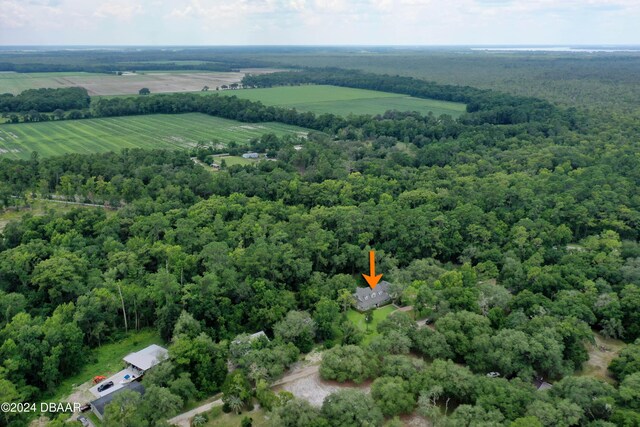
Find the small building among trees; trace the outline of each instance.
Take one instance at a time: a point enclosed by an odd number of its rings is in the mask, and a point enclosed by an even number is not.
[[[139,377],[143,375],[145,371],[156,365],[162,361],[168,358],[168,350],[155,344],[153,344],[137,352],[132,353],[124,357],[124,361],[127,365],[129,369],[139,373]]]
[[[534,381],[534,386],[536,387],[537,391],[542,391],[550,389],[553,387],[552,384],[549,383],[543,380],[545,379],[541,377],[542,378],[536,378]]]

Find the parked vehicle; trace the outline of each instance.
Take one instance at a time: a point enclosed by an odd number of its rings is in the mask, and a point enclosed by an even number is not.
[[[89,426],[90,424],[89,420],[85,417],[84,416],[80,416],[79,418],[78,416],[78,421],[81,422],[82,426]]]
[[[85,412],[89,411],[91,408],[90,404],[86,404],[80,407],[80,412],[84,413]]]
[[[122,384],[127,384],[135,380],[136,378],[136,376],[134,375],[130,375],[128,374],[124,376],[124,378],[119,382]]]
[[[109,382],[104,383],[100,385],[97,389],[98,392],[101,392],[113,386],[114,385],[113,381],[109,381]]]

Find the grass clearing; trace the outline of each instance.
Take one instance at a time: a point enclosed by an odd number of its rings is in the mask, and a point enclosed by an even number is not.
[[[581,370],[576,372],[576,376],[589,376],[603,380],[611,383],[615,383],[608,370],[608,367],[612,360],[617,357],[620,352],[626,345],[623,341],[604,337],[604,336],[594,331],[595,345],[590,344],[588,349],[589,353],[589,360],[583,366]]]
[[[0,157],[28,159],[32,151],[36,151],[43,156],[51,156],[69,153],[88,153],[118,151],[123,148],[172,149],[181,149],[193,147],[199,143],[211,143],[215,141],[226,143],[233,141],[243,143],[267,133],[273,133],[279,136],[286,134],[306,134],[307,130],[302,128],[278,123],[243,123],[198,113],[170,115],[149,115],[31,123],[7,124],[0,126]]]
[[[347,312],[347,318],[355,325],[362,330],[365,334],[363,341],[364,344],[368,344],[374,337],[378,335],[377,326],[381,321],[387,318],[397,308],[392,305],[386,305],[386,306],[373,310],[373,319],[371,323],[367,324],[365,321],[365,314],[352,309]]]
[[[216,163],[221,164],[222,160],[224,160],[227,166],[240,165],[247,165],[254,164],[258,159],[246,159],[240,156],[215,156],[212,160]]]
[[[64,401],[65,398],[74,392],[74,388],[91,381],[95,375],[101,375],[108,376],[117,372],[123,368],[122,358],[130,353],[134,352],[153,344],[164,345],[156,330],[147,329],[136,332],[131,332],[124,338],[112,343],[105,344],[98,348],[94,349],[87,354],[89,361],[74,375],[63,380],[54,393],[43,401]]]
[[[17,221],[22,219],[24,215],[29,214],[36,216],[40,216],[45,215],[48,211],[52,209],[60,213],[67,212],[77,208],[88,209],[104,209],[99,207],[88,206],[68,204],[45,200],[37,199],[29,202],[31,206],[27,207],[22,206],[19,210],[11,208],[0,212],[0,233],[8,223],[12,221]],[[107,215],[114,213],[116,211],[111,211],[107,210]]]
[[[259,101],[267,105],[295,108],[302,111],[309,111],[320,114],[325,113],[330,113],[342,115],[355,114],[381,114],[388,110],[409,111],[417,111],[423,114],[431,112],[437,116],[447,114],[456,117],[465,112],[466,104],[428,99],[417,98],[406,95],[377,91],[325,85],[305,85],[303,86],[287,86],[271,88],[232,90],[217,92],[226,95],[233,95],[254,101]]]
[[[252,419],[252,427],[262,427],[267,425],[266,412],[262,409],[255,409],[252,411],[246,411],[238,415],[231,413],[227,414],[223,413],[213,418],[208,413],[209,421],[204,425],[207,427],[239,427],[243,418],[248,417]]]

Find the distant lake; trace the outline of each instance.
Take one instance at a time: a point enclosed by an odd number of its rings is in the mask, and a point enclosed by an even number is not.
[[[514,51],[537,52],[574,52],[585,53],[608,52],[640,52],[640,46],[635,47],[576,47],[554,46],[549,46],[547,47],[479,47],[471,48],[471,50],[478,51]]]

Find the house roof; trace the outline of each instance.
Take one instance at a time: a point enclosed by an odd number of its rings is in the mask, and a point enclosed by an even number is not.
[[[234,344],[238,344],[242,343],[245,339],[250,342],[251,342],[259,338],[263,337],[269,341],[269,339],[265,332],[261,330],[261,331],[249,335],[241,334],[242,338],[233,340],[232,343]]]
[[[390,297],[388,293],[390,283],[386,281],[381,281],[373,290],[369,287],[363,288],[357,288],[354,296],[359,310],[366,310],[373,308],[389,301]]]
[[[257,332],[248,336],[252,340],[257,339],[261,337],[265,337],[268,341],[268,338],[264,331],[260,330],[262,331]]]
[[[159,363],[168,357],[168,350],[155,344],[153,344],[137,352],[132,353],[124,357],[124,361],[142,370],[146,370]]]
[[[545,381],[541,378],[539,379],[534,380],[534,385],[538,391],[540,391],[550,389],[554,386],[553,385]]]
[[[538,388],[537,390],[540,391],[550,389],[552,388],[552,384],[545,382],[543,382]]]
[[[106,405],[110,403],[118,394],[125,390],[129,390],[137,392],[143,395],[145,392],[145,388],[141,383],[137,381],[133,381],[125,386],[111,393],[97,399],[91,402],[91,404],[100,415],[103,416]]]

